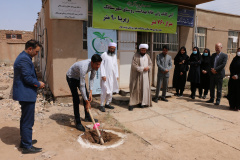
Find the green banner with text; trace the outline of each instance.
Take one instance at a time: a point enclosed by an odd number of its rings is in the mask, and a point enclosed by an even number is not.
[[[168,33],[176,33],[177,23],[178,6],[169,4],[149,2],[136,0],[93,0],[93,28],[114,29],[118,30],[137,31],[151,32]]]

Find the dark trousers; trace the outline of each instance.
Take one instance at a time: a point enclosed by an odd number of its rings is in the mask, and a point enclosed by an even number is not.
[[[200,86],[199,89],[199,95],[202,96],[203,89],[204,89],[204,95],[207,95],[208,94],[208,90],[210,89],[207,88],[202,88],[202,86]]]
[[[179,75],[175,81],[176,87],[176,92],[178,95],[180,90],[180,95],[182,95],[184,91],[186,82],[186,72],[183,72],[183,75]]]
[[[191,96],[194,96],[195,98],[196,92],[196,88],[200,87],[199,86],[199,83],[197,83],[191,82]]]
[[[76,89],[80,89],[80,80],[74,79],[75,78],[70,78],[67,76],[66,76],[68,84],[72,94],[73,102],[73,107],[74,113],[76,124],[77,124],[81,123],[80,116],[79,107],[80,101],[78,93],[78,90]],[[86,102],[83,100],[84,109],[85,113],[85,119],[89,119],[90,117],[90,116],[86,109]],[[85,86],[87,98],[89,97],[89,95],[87,89],[85,84]]]
[[[199,88],[199,95],[202,95],[204,89],[204,95],[207,95],[210,87],[210,76],[207,74],[205,74],[201,73],[201,82]]]
[[[155,98],[158,98],[161,86],[162,86],[162,97],[165,98],[167,90],[168,84],[168,82],[169,78],[167,77],[158,77],[157,80],[157,86],[156,91]]]
[[[210,78],[210,99],[213,100],[214,100],[215,96],[215,86],[217,86],[217,98],[216,100],[220,101],[222,93],[222,87],[223,79],[216,76],[215,75],[211,75]]]
[[[176,88],[176,93],[179,94],[179,90],[180,90],[180,95],[182,95],[184,90],[183,88],[180,89],[181,88]]]
[[[22,112],[20,122],[20,129],[21,143],[24,148],[31,148],[32,146],[32,128],[34,124],[34,120],[35,106],[35,102],[26,102],[20,101],[19,103],[21,106],[21,110]]]

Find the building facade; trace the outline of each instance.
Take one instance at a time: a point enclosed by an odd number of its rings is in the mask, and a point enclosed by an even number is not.
[[[117,50],[119,69],[119,80],[120,88],[128,88],[130,79],[130,70],[132,57],[137,50],[137,46],[141,43],[148,43],[150,47],[149,54],[153,62],[152,79],[152,85],[156,87],[157,75],[157,67],[155,61],[157,54],[161,53],[161,47],[164,45],[168,45],[170,49],[169,52],[173,59],[181,46],[185,46],[189,56],[192,52],[192,48],[197,45],[202,52],[204,48],[209,48],[212,54],[215,50],[215,44],[219,42],[223,43],[223,52],[229,53],[229,64],[239,44],[239,36],[240,16],[231,15],[227,14],[198,9],[196,9],[196,5],[201,3],[208,2],[207,0],[199,0],[198,2],[189,0],[173,1],[153,1],[157,3],[171,3],[178,5],[178,10],[189,11],[193,12],[193,22],[192,26],[182,25],[178,25],[175,34],[163,33],[129,31],[117,30],[117,36],[118,50]],[[50,0],[43,0],[43,6],[38,19],[35,25],[34,32],[35,39],[39,40],[43,44],[43,49],[39,55],[35,59],[38,65],[38,69],[42,74],[44,81],[46,81],[52,92],[55,97],[66,96],[71,95],[66,80],[66,73],[72,64],[78,61],[83,60],[88,58],[87,41],[88,27],[92,27],[92,1],[88,0],[88,21],[80,20],[75,20],[57,19],[51,18],[51,9]],[[172,86],[173,67],[170,73],[169,87]]]
[[[9,30],[0,30],[0,62],[11,63],[13,63],[18,55],[19,53],[23,51],[25,47],[25,43],[29,40],[33,38],[33,32],[27,31]]]

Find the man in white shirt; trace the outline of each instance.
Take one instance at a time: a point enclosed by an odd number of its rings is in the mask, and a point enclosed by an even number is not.
[[[99,54],[95,54],[91,57],[91,61],[90,59],[79,61],[73,64],[67,72],[66,78],[70,89],[72,94],[73,100],[74,115],[75,117],[76,128],[81,131],[85,131],[85,129],[81,123],[80,117],[79,108],[80,101],[77,89],[78,87],[83,97],[83,101],[85,112],[85,120],[86,122],[90,122],[92,121],[88,112],[88,109],[91,108],[90,102],[92,101],[92,90],[95,76],[97,71],[101,64],[102,59]],[[89,86],[89,87],[90,92],[89,95],[86,87],[85,78],[86,74],[91,71]],[[99,121],[96,118],[95,122]]]
[[[118,79],[118,68],[117,57],[115,53],[115,51],[117,44],[113,42],[110,42],[108,46],[108,52],[105,52],[101,55],[102,61],[100,68],[101,72],[101,102],[100,111],[105,112],[105,108],[114,109],[114,107],[110,105],[110,104],[112,100],[112,95],[114,92],[117,93],[119,92]],[[105,106],[104,105],[105,102]]]

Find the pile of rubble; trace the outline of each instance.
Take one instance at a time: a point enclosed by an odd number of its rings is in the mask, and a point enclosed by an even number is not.
[[[18,101],[14,101],[12,98],[12,90],[14,73],[12,65],[7,65],[6,63],[2,63],[1,65],[0,63],[0,109],[5,107],[10,109],[10,110],[14,112],[8,115],[9,118],[12,114],[19,115],[20,115],[21,111],[20,106]],[[55,105],[53,96],[49,88],[44,88],[46,89],[42,89],[38,90],[38,94],[36,104],[35,111],[36,115],[43,114],[44,114],[45,111],[49,111],[46,109],[53,105],[66,106],[66,104],[56,104]]]

